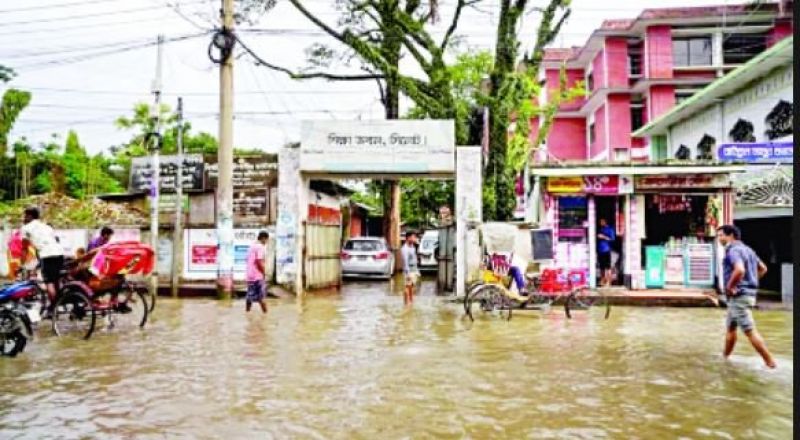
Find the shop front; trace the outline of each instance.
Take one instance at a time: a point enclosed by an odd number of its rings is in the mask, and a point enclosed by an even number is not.
[[[718,276],[722,253],[718,248],[715,237],[717,227],[733,220],[733,202],[730,173],[739,170],[734,167],[645,167],[607,168],[541,168],[532,170],[539,180],[542,203],[534,221],[540,229],[553,230],[553,259],[542,263],[543,267],[556,268],[572,274],[574,279],[584,278],[590,287],[625,287],[629,289],[692,287],[713,288],[718,285]],[[602,270],[610,265],[610,271]]]
[[[639,236],[644,274],[644,288],[694,287],[715,288],[722,252],[716,241],[716,228],[732,220],[733,207],[730,174],[710,174],[690,175],[664,175],[638,176],[634,179],[637,202],[641,209],[636,212],[643,227]]]

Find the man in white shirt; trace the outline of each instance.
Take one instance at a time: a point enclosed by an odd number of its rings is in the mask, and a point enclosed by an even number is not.
[[[48,296],[50,301],[54,300],[61,271],[64,266],[64,252],[56,237],[53,228],[41,221],[39,209],[35,207],[27,207],[24,212],[23,221],[24,225],[21,229],[23,244],[23,262],[27,256],[26,253],[29,246],[33,246],[36,251],[40,264],[42,277],[47,289]]]

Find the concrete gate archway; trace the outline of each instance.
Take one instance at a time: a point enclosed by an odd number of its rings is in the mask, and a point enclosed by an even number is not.
[[[284,147],[279,153],[278,188],[278,215],[276,229],[276,282],[292,287],[299,297],[307,291],[303,277],[310,263],[305,253],[310,181],[314,179],[380,178],[387,179],[406,177],[449,178],[456,181],[455,211],[457,248],[464,248],[456,253],[456,293],[461,295],[465,284],[467,261],[475,258],[477,254],[475,239],[467,241],[467,224],[480,222],[482,218],[481,147],[455,146],[454,122],[450,120],[381,120],[377,121],[303,121],[300,147]]]

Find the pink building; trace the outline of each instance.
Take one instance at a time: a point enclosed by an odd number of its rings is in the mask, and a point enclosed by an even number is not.
[[[534,159],[538,162],[563,161],[586,161],[639,162],[665,159],[666,149],[650,148],[644,139],[630,137],[632,132],[661,115],[713,81],[729,72],[792,33],[791,9],[793,2],[764,3],[759,6],[745,4],[645,10],[635,19],[607,20],[593,32],[583,47],[546,49],[541,78],[546,88],[539,98],[540,104],[546,103],[558,87],[559,69],[566,66],[569,86],[583,80],[588,92],[584,98],[561,105],[547,140]],[[536,133],[539,121],[534,118],[532,131]],[[780,16],[779,7],[787,8],[788,13]]]
[[[560,270],[563,276],[578,280],[587,280],[591,287],[610,284],[634,289],[651,288],[718,288],[722,251],[715,239],[715,227],[733,221],[734,191],[730,177],[745,170],[741,165],[716,163],[712,155],[668,152],[669,134],[654,141],[631,136],[633,132],[674,108],[717,79],[724,76],[792,34],[792,1],[781,2],[644,10],[636,19],[608,20],[590,36],[584,47],[547,49],[539,81],[545,86],[537,99],[542,106],[557,93],[560,69],[565,68],[569,86],[583,81],[587,91],[585,97],[561,104],[545,143],[536,150],[529,170],[532,187],[525,219],[552,235],[552,255],[541,259],[543,268]],[[714,138],[704,137],[693,151],[715,151]],[[532,119],[532,133],[535,137],[540,121]],[[713,124],[709,118],[697,117],[698,124]]]

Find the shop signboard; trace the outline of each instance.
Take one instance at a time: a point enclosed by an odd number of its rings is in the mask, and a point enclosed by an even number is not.
[[[202,191],[204,187],[204,163],[202,155],[196,154],[183,155],[182,172],[183,191]],[[150,190],[152,174],[152,159],[148,157],[137,157],[132,159],[131,166],[129,188],[132,192],[145,192]],[[179,156],[160,156],[160,172],[159,176],[160,190],[165,193],[174,192],[176,188]]]
[[[636,176],[634,185],[637,190],[681,189],[692,188],[730,188],[731,182],[729,174],[687,174],[685,175],[648,175]]]
[[[233,182],[234,192],[249,189],[263,189],[276,181],[278,165],[277,161],[266,155],[260,155],[258,156],[242,156],[234,158]],[[218,184],[218,164],[215,157],[208,156],[206,159],[207,186],[211,188],[216,188]]]
[[[218,263],[218,243],[215,229],[187,229],[185,233],[185,243],[187,243],[186,260],[186,273],[190,276],[216,274]],[[240,279],[245,274],[247,253],[251,244],[256,241],[258,234],[262,229],[234,229],[234,274],[236,279]],[[265,228],[268,232],[272,232],[269,228]]]
[[[265,187],[258,189],[247,189],[234,192],[233,209],[234,215],[238,217],[248,218],[257,217],[265,217],[268,215],[269,201],[268,197],[269,189]]]
[[[276,185],[278,164],[271,156],[262,155],[260,156],[243,156],[234,158],[233,183],[233,212],[237,219],[249,219],[267,222],[265,218],[269,215],[269,187]],[[216,188],[218,184],[218,165],[213,157],[207,157],[206,162],[207,184],[208,188]]]
[[[453,120],[395,120],[387,121],[374,120],[370,121],[303,121],[301,128],[300,169],[307,172],[346,173],[451,174],[455,172],[455,133]]]
[[[728,143],[720,145],[718,149],[718,158],[722,161],[727,161],[751,163],[792,163],[794,146],[793,140],[788,141],[741,143]]]
[[[620,180],[620,176],[614,175],[601,175],[593,176],[581,176],[549,177],[547,180],[547,191],[551,193],[572,194],[577,194],[581,193],[586,194],[613,195],[621,194]],[[623,189],[628,190],[627,186]]]

